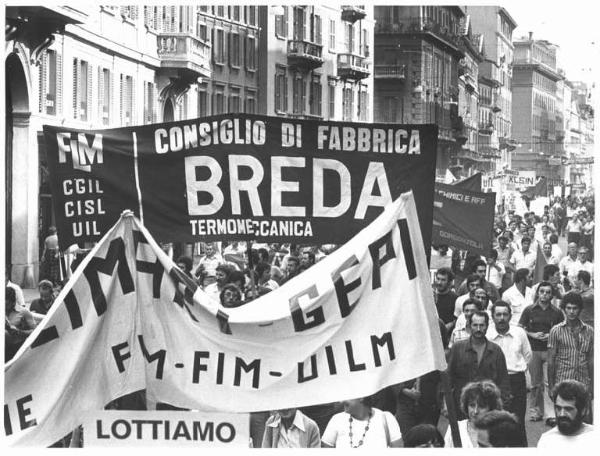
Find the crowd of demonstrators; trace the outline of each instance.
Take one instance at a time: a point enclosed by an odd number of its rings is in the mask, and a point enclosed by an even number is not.
[[[445,245],[432,248],[432,286],[437,311],[451,335],[447,352],[449,376],[455,404],[460,418],[465,419],[460,426],[463,432],[470,417],[470,439],[462,438],[463,446],[474,444],[478,436],[475,423],[488,430],[491,446],[498,446],[491,436],[503,434],[498,429],[514,429],[518,439],[511,438],[505,442],[506,446],[527,446],[525,420],[542,421],[550,429],[560,422],[553,388],[564,381],[578,381],[586,392],[588,398],[593,401],[593,337],[594,315],[593,262],[591,255],[594,243],[594,200],[590,197],[580,199],[568,197],[551,200],[540,217],[530,210],[521,216],[503,208],[495,215],[492,251],[483,255]],[[469,383],[490,380],[499,388],[503,412],[480,419],[471,418],[459,399]],[[581,420],[592,423],[591,406],[586,406]],[[567,252],[563,252],[558,244],[561,237],[568,244]],[[553,432],[563,433],[564,426]],[[531,409],[527,415],[527,403]]]
[[[443,345],[447,356],[451,398],[458,413],[461,440],[464,447],[504,446],[528,446],[525,420],[543,421],[550,429],[539,442],[540,446],[582,440],[588,435],[592,420],[590,401],[593,397],[593,265],[591,253],[594,243],[593,200],[559,199],[546,206],[542,217],[528,211],[522,217],[509,210],[498,213],[494,223],[494,241],[492,250],[481,255],[449,246],[440,246],[432,251],[431,261],[433,293]],[[433,372],[387,388],[370,397],[304,407],[252,413],[250,421],[251,446],[272,448],[299,447],[436,447],[453,445],[449,431],[443,439],[437,429],[441,414],[447,414],[441,390],[441,373]],[[246,242],[197,243],[193,250],[195,257],[183,254],[171,245],[161,246],[173,259],[173,250],[178,251],[175,262],[180,270],[225,308],[239,307],[278,288],[314,265],[337,247],[288,244],[253,244],[248,251]],[[39,297],[28,307],[19,303],[18,286],[6,282],[6,353],[12,357],[41,317],[48,312],[60,283],[54,280],[55,232],[48,237],[43,257],[45,275],[39,283]],[[116,401],[114,407],[140,409],[148,406],[143,391]],[[568,252],[562,252],[558,244],[563,235],[569,236]],[[168,404],[156,404],[157,409],[178,409]],[[531,409],[527,417],[528,389]]]

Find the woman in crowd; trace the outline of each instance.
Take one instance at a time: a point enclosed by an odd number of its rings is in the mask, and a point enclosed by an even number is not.
[[[461,393],[460,403],[462,411],[469,418],[458,422],[458,426],[462,445],[463,448],[478,448],[477,430],[474,425],[474,423],[480,415],[491,410],[502,410],[502,403],[499,389],[491,380],[483,380],[481,381],[468,383],[463,389]],[[450,427],[448,428],[445,438],[445,447],[453,447]]]
[[[343,401],[344,411],[334,415],[329,422],[326,429],[321,438],[322,446],[328,448],[374,448],[401,447],[401,435],[398,423],[392,414],[372,407],[372,397],[362,398]]]

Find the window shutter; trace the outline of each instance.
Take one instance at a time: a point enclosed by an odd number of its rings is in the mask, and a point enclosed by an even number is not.
[[[47,53],[43,53],[41,64],[39,68],[39,92],[38,96],[39,106],[39,113],[45,113],[45,107],[47,79],[47,75],[48,57]]]
[[[78,119],[79,117],[80,95],[79,93],[78,86],[80,79],[80,68],[78,59],[74,57],[73,62],[73,118]]]
[[[150,107],[149,98],[149,92],[148,83],[144,81],[143,86],[144,92],[143,97],[144,101],[143,122],[144,124],[148,123],[149,111]]]
[[[62,104],[63,100],[62,91],[63,87],[62,83],[63,77],[62,79],[63,73],[62,58],[61,54],[57,52],[56,57],[56,85],[57,83],[56,92],[56,115],[62,114],[63,110]]]
[[[120,84],[119,109],[119,116],[121,125],[125,124],[124,123],[124,75],[120,73]]]
[[[276,69],[275,76],[275,100],[274,102],[276,111],[280,109],[280,101],[281,103],[280,92],[281,88],[280,81],[280,76],[277,72],[277,70]]]
[[[304,80],[304,78],[302,78],[301,80],[300,78],[301,90],[301,106],[300,113],[304,114],[306,107],[306,84]]]
[[[315,16],[316,36],[316,43],[318,44],[322,44],[322,38],[321,21],[321,17],[319,16]]]
[[[98,104],[97,108],[98,118],[101,124],[103,121],[103,107],[106,101],[104,99],[104,83],[105,83],[104,79],[103,68],[100,66],[98,66]]]
[[[87,82],[86,80],[87,86],[86,112],[85,117],[88,122],[92,121],[92,98],[93,100],[92,91],[93,78],[92,76],[93,70],[93,66],[88,61]]]
[[[288,35],[288,8],[287,6],[283,6],[284,11],[284,15],[282,17],[282,28],[283,34],[282,34],[286,39]]]
[[[283,97],[283,111],[286,112],[288,111],[288,100],[287,96],[288,92],[287,85],[287,73],[284,73],[282,79],[283,85],[283,89],[282,93]]]
[[[156,97],[157,99],[156,91],[156,87],[154,83],[152,83],[151,86],[152,91],[151,95],[152,99],[152,121],[153,123],[157,121],[157,106]]]
[[[133,125],[134,123],[136,107],[135,104],[135,94],[134,92],[135,82],[132,76],[129,80],[130,82],[128,89],[128,104],[130,111],[130,121],[129,125]]]

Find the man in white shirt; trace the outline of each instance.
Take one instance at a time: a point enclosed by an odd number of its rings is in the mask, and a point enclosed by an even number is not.
[[[588,247],[579,247],[577,254],[577,259],[566,267],[567,277],[572,288],[576,288],[577,278],[579,271],[583,270],[588,272],[593,279],[593,263],[587,260],[588,254]]]
[[[463,306],[464,302],[468,299],[473,298],[475,290],[482,287],[482,279],[479,275],[475,274],[471,274],[466,278],[467,293],[460,296],[455,300],[454,316],[457,317],[461,314],[463,310]]]
[[[527,442],[525,424],[525,417],[527,405],[527,391],[525,373],[528,364],[532,357],[532,350],[525,330],[517,325],[511,325],[511,307],[509,303],[500,300],[492,305],[492,317],[494,324],[489,327],[486,335],[488,339],[500,346],[505,356],[509,376],[512,399],[507,409],[518,417],[522,440],[522,446],[527,448]]]
[[[559,258],[554,256],[552,250],[552,244],[548,241],[543,243],[542,253],[545,261],[546,261],[546,264],[551,264],[558,265],[559,261]]]
[[[557,422],[557,426],[543,434],[537,444],[537,448],[545,448],[553,450],[560,449],[589,449],[595,439],[593,431],[593,426],[583,422],[583,419],[587,412],[589,405],[589,395],[584,384],[575,380],[565,380],[558,384],[552,392],[552,396]]]
[[[265,425],[265,431],[262,442],[261,448],[320,448],[321,444],[318,426],[314,421],[295,408],[290,409],[283,409],[276,412],[268,419]]]
[[[531,273],[528,268],[520,268],[515,274],[515,280],[513,286],[506,290],[502,295],[502,300],[510,304],[512,317],[511,318],[511,323],[517,326],[522,311],[529,305],[533,304],[534,300],[534,293],[530,286],[532,279]]]
[[[562,277],[567,276],[569,267],[577,261],[577,253],[578,245],[573,242],[568,244],[567,249],[567,255],[559,261],[559,268]]]
[[[486,257],[486,280],[492,284],[498,289],[502,288],[502,283],[504,275],[506,271],[504,265],[497,261],[498,257],[498,250],[492,249],[488,257]]]
[[[531,250],[530,251],[531,242],[530,238],[524,236],[521,242],[521,250],[516,250],[513,254],[510,261],[515,269],[527,268],[531,271],[534,271],[537,255],[537,253]]]

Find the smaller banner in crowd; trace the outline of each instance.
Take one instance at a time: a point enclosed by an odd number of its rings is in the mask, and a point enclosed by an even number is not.
[[[469,191],[456,186],[436,183],[435,187],[434,208],[434,217],[432,237],[432,243],[450,245],[484,255],[487,255],[492,247],[492,233],[495,205],[495,193],[486,193]]]
[[[84,447],[131,447],[168,446],[204,448],[211,447],[249,447],[249,414],[206,413],[183,411],[130,411],[104,410],[90,413],[83,422],[84,440]]]
[[[535,186],[536,182],[536,171],[518,171],[517,174],[506,174],[504,178],[506,183],[509,188],[513,186],[518,189]]]
[[[9,445],[50,446],[82,423],[85,414],[129,393],[145,389],[148,401],[208,412],[251,412],[321,404],[368,396],[388,386],[415,378],[433,370],[444,370],[446,365],[413,194],[409,191],[390,204],[379,217],[355,237],[308,270],[268,294],[236,308],[225,308],[202,290],[171,261],[133,214],[124,215],[81,263],[45,317],[5,368],[5,435]]]
[[[458,182],[454,182],[453,185],[460,188],[476,192],[481,192],[482,188],[482,173],[478,172]]]

